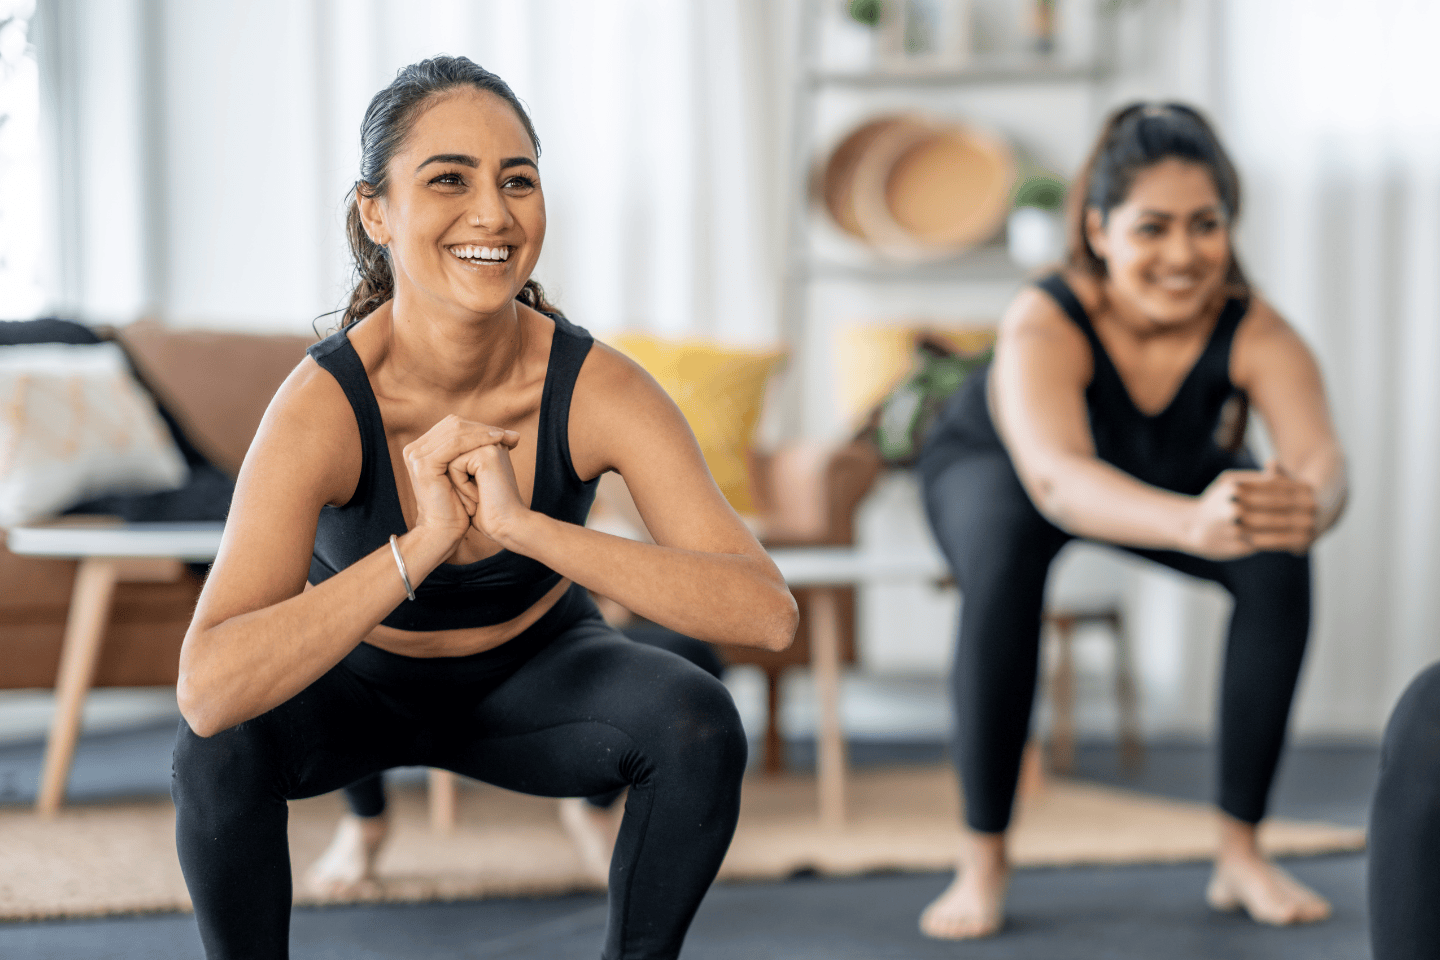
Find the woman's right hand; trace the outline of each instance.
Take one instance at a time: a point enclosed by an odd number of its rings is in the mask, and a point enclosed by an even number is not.
[[[1288,551],[1298,555],[1307,552],[1317,533],[1317,501],[1312,489],[1286,472],[1276,461],[1270,461],[1264,470],[1231,470],[1221,473],[1194,502],[1187,529],[1187,552],[1218,560],[1233,559],[1264,551]]]
[[[1212,560],[1227,560],[1246,556],[1256,551],[1242,522],[1241,498],[1244,488],[1263,479],[1261,470],[1226,470],[1215,478],[1201,495],[1193,500],[1182,537],[1183,551]]]
[[[402,449],[402,454],[410,478],[416,505],[416,514],[412,531],[426,530],[443,539],[453,551],[468,530],[477,505],[477,497],[473,482],[461,469],[457,475],[451,465],[482,446],[500,444],[513,449],[519,439],[518,433],[481,423],[463,420],[452,413]]]

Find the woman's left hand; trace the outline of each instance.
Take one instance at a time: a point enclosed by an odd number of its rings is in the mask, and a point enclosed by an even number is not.
[[[1237,521],[1246,540],[1260,551],[1287,551],[1301,556],[1309,551],[1319,533],[1318,502],[1313,488],[1292,476],[1275,460],[1270,460],[1262,474],[1239,484],[1236,500],[1239,510]]]
[[[457,491],[471,509],[471,527],[503,546],[507,532],[528,510],[521,499],[510,456],[510,444],[492,444],[476,448],[451,463],[451,476]],[[457,475],[464,477],[463,481],[457,480]]]

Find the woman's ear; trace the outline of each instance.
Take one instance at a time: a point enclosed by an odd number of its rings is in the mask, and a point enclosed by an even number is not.
[[[1100,211],[1093,206],[1086,209],[1084,219],[1085,236],[1087,241],[1096,257],[1103,261],[1108,258],[1108,246],[1104,229],[1104,220]]]
[[[356,191],[357,206],[363,228],[371,240],[379,246],[388,246],[391,238],[388,228],[385,223],[384,210],[379,197],[363,193],[361,189],[364,184],[357,184]]]

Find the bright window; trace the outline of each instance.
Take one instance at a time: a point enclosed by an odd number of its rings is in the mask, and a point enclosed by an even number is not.
[[[29,21],[34,9],[33,0],[0,0],[0,319],[26,319],[41,313],[45,300],[41,278],[41,252],[42,244],[39,103],[39,75],[34,46],[28,40]]]

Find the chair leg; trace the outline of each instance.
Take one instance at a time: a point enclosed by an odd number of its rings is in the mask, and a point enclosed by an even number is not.
[[[429,810],[432,830],[441,833],[450,833],[454,831],[457,821],[457,804],[455,775],[450,771],[431,767],[429,771],[428,788]]]
[[[840,682],[837,603],[834,589],[816,590],[811,608],[810,641],[813,673],[817,696],[816,762],[820,819],[823,827],[837,829],[844,824],[846,800],[846,747],[840,718]]]
[[[779,667],[767,667],[765,671],[767,686],[767,716],[765,734],[764,759],[764,770],[767,775],[778,775],[784,772],[786,765],[784,746],[779,727],[780,713],[780,695],[782,672]]]
[[[1069,773],[1074,769],[1075,709],[1075,676],[1072,645],[1075,618],[1070,616],[1056,616],[1051,620],[1055,628],[1057,647],[1057,663],[1052,682],[1053,723],[1049,756],[1051,769],[1059,773]]]
[[[1115,685],[1119,719],[1122,768],[1129,771],[1139,770],[1144,764],[1143,744],[1140,727],[1137,689],[1133,672],[1131,654],[1122,616],[1118,611],[1108,618],[1114,636],[1115,664]]]

